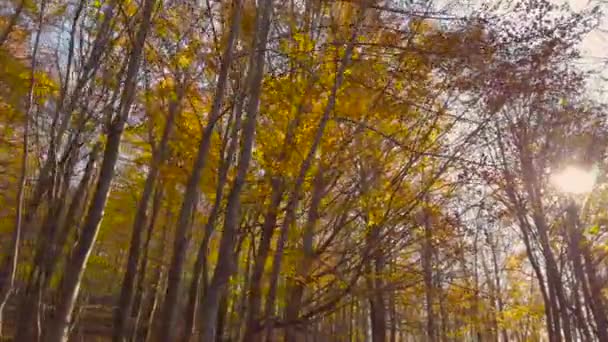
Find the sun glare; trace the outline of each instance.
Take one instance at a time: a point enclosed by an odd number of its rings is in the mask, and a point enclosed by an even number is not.
[[[597,169],[585,170],[574,166],[570,166],[551,176],[551,183],[564,193],[579,194],[584,194],[592,191],[596,181],[597,173]]]

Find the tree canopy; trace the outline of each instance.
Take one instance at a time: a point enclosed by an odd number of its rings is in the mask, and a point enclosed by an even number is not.
[[[601,75],[584,66],[581,44],[591,32],[602,32],[601,3],[578,10],[546,0],[518,0],[465,5],[458,2],[355,0],[8,0],[0,6],[0,338],[17,341],[281,341],[292,342],[319,341],[608,341],[608,229],[606,159],[608,124]]]

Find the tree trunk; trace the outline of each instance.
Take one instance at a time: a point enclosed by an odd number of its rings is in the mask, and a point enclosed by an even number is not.
[[[188,342],[194,332],[196,319],[197,307],[200,298],[201,282],[203,280],[203,289],[206,289],[208,280],[207,269],[207,262],[208,244],[215,227],[218,218],[220,214],[221,203],[223,199],[224,188],[228,178],[228,172],[233,158],[237,150],[238,140],[238,134],[241,124],[242,102],[242,97],[240,95],[234,110],[235,121],[229,141],[226,154],[221,162],[216,190],[216,197],[211,211],[205,225],[203,240],[200,245],[194,267],[192,280],[190,286],[185,317],[185,327],[182,341]]]
[[[37,23],[37,29],[34,42],[30,67],[28,94],[24,106],[24,125],[22,145],[21,168],[17,188],[15,226],[12,234],[10,246],[0,270],[0,339],[2,336],[3,314],[6,305],[14,289],[15,281],[20,249],[21,238],[23,226],[23,213],[25,198],[25,192],[27,184],[27,164],[29,157],[29,144],[30,118],[34,102],[35,74],[37,67],[37,63],[38,51],[42,29],[42,24],[46,6],[46,1],[42,1]],[[24,6],[24,0],[22,0],[16,12],[10,20],[9,25],[3,33],[0,42],[1,47],[11,30]]]
[[[49,227],[44,233],[52,235],[47,238],[40,237],[35,259],[40,259],[35,262],[28,278],[24,294],[19,306],[19,312],[15,339],[21,341],[37,340],[41,331],[32,328],[32,322],[37,321],[40,314],[39,310],[42,297],[48,290],[50,281],[59,262],[62,249],[81,214],[86,202],[86,194],[94,177],[95,165],[97,161],[100,145],[96,144],[91,152],[83,175],[75,192],[65,215],[62,219],[51,215],[46,219],[50,222],[44,225]]]
[[[436,337],[435,324],[436,320],[434,308],[433,273],[433,257],[432,234],[429,213],[428,211],[424,213],[424,242],[422,248],[422,266],[424,275],[425,291],[427,315],[426,329],[427,342],[436,342]]]
[[[137,273],[142,240],[145,226],[147,221],[147,213],[149,205],[160,171],[161,167],[168,155],[168,144],[174,128],[174,123],[181,110],[181,103],[184,96],[187,85],[177,81],[176,98],[170,102],[169,106],[168,115],[158,147],[153,155],[151,163],[144,185],[141,197],[139,201],[134,220],[125,274],[122,283],[121,291],[114,317],[113,342],[121,342],[126,340],[129,323],[129,319],[132,308],[134,297],[134,284]]]
[[[324,188],[323,169],[321,165],[315,178],[312,197],[307,219],[303,233],[303,244],[302,248],[303,256],[297,268],[296,279],[289,287],[287,298],[288,298],[286,310],[286,318],[288,326],[285,329],[285,342],[297,342],[297,331],[302,327],[294,327],[293,322],[297,321],[302,304],[302,299],[310,270],[315,259],[314,242],[315,229],[319,216],[319,207],[324,194]]]
[[[578,209],[575,203],[569,203],[566,212],[568,225],[567,230],[570,236],[570,247],[574,270],[575,275],[582,286],[585,302],[590,306],[597,328],[596,332],[597,336],[600,341],[608,340],[608,323],[604,306],[604,297],[601,286],[598,282],[592,256],[589,251],[587,241],[585,241],[580,229],[578,214]],[[581,255],[585,262],[584,268],[581,259]]]
[[[569,306],[565,297],[563,284],[551,246],[548,225],[545,218],[542,204],[538,194],[538,183],[535,174],[534,164],[526,145],[525,147],[520,147],[519,156],[524,187],[530,199],[532,212],[532,219],[538,231],[538,236],[542,253],[545,259],[547,280],[549,285],[549,296],[552,300],[553,316],[557,323],[557,317],[561,317],[561,322],[563,329],[563,334],[565,342],[572,342],[572,333],[570,325],[570,319],[568,310]],[[529,140],[525,136],[524,141]],[[556,305],[559,304],[559,309]]]
[[[152,213],[146,234],[146,239],[142,248],[143,254],[140,262],[139,271],[135,287],[135,291],[133,305],[133,309],[131,314],[135,319],[133,326],[129,328],[129,333],[133,342],[137,336],[138,326],[141,319],[142,309],[142,303],[144,299],[145,291],[145,281],[147,273],[150,248],[150,244],[159,214],[162,209],[162,201],[164,193],[160,180],[156,187],[152,207]]]
[[[229,279],[235,270],[233,256],[237,230],[240,219],[240,194],[245,182],[251,158],[255,133],[259,102],[262,88],[265,60],[265,54],[270,26],[273,0],[265,0],[260,2],[260,6],[257,18],[254,47],[250,60],[248,80],[246,89],[249,93],[248,102],[246,110],[246,118],[242,134],[242,142],[237,171],[232,188],[227,199],[227,204],[224,225],[224,231],[221,237],[217,264],[208,291],[205,295],[202,307],[204,320],[201,329],[201,341],[215,341],[216,333],[218,308],[221,294],[226,286]]]
[[[135,93],[136,81],[145,40],[151,24],[151,18],[155,0],[145,0],[143,8],[143,17],[135,39],[135,43],[130,57],[124,89],[120,103],[120,113],[111,124],[100,172],[99,178],[75,252],[67,262],[65,271],[62,281],[58,304],[53,317],[47,328],[48,334],[45,339],[49,342],[62,342],[68,339],[68,329],[86,264],[96,239],[108,195],[113,178],[123,131],[128,118]]]
[[[371,324],[372,342],[382,342],[386,341],[386,311],[383,292],[384,292],[383,286],[383,282],[380,278],[383,270],[383,262],[380,257],[375,257],[374,264],[373,278],[376,278],[373,282],[372,295],[370,298],[370,308]]]
[[[322,116],[317,126],[312,144],[302,163],[287,205],[285,217],[282,223],[272,266],[268,296],[265,313],[266,317],[266,323],[265,328],[267,340],[270,338],[273,327],[272,320],[274,313],[274,304],[276,297],[278,278],[281,267],[283,255],[283,251],[287,236],[288,231],[295,219],[296,213],[299,203],[301,189],[304,184],[305,176],[313,165],[315,156],[320,145],[325,131],[326,126],[333,111],[337,100],[338,91],[341,87],[344,79],[344,75],[347,68],[350,64],[355,42],[357,37],[360,25],[363,20],[365,12],[365,8],[361,8],[359,17],[356,19],[355,26],[352,32],[336,74],[333,86]]]
[[[206,164],[211,142],[212,135],[216,122],[220,116],[227,82],[232,61],[234,45],[238,34],[242,0],[235,0],[233,16],[227,45],[224,51],[213,102],[209,116],[209,120],[204,130],[199,147],[196,161],[188,182],[177,224],[175,235],[173,255],[168,273],[167,291],[163,308],[162,321],[159,342],[173,342],[176,329],[175,317],[178,309],[178,302],[181,280],[188,243],[188,236],[194,211],[199,198],[199,184],[202,172]]]
[[[507,163],[505,155],[505,148],[502,139],[503,132],[496,123],[496,135],[500,153],[501,160],[504,168],[502,171],[506,181],[506,193],[508,198],[516,209],[516,217],[519,222],[519,226],[524,242],[528,259],[535,273],[544,303],[545,318],[549,340],[551,342],[557,342],[561,341],[560,325],[559,320],[559,315],[556,315],[554,296],[550,296],[551,288],[551,283],[545,284],[543,273],[533,251],[533,247],[529,237],[531,229],[529,221],[523,207],[515,193],[515,180],[511,173],[506,167]]]
[[[166,210],[166,215],[165,222],[163,226],[159,249],[160,253],[160,263],[155,271],[151,281],[152,287],[151,295],[148,303],[143,304],[142,315],[146,320],[145,326],[138,329],[136,342],[146,342],[150,341],[151,337],[155,330],[154,326],[157,316],[158,307],[165,289],[164,276],[165,266],[164,266],[166,250],[166,242],[170,225],[172,221],[171,210]],[[169,202],[169,207],[172,205]]]
[[[47,152],[47,157],[39,173],[38,179],[34,188],[23,223],[24,227],[27,228],[32,219],[34,214],[41,203],[44,195],[53,187],[53,182],[55,178],[55,168],[57,160],[58,148],[61,144],[63,136],[68,127],[72,115],[87,83],[102,64],[100,61],[106,49],[111,29],[111,24],[115,14],[115,10],[118,0],[110,0],[103,13],[103,20],[88,57],[84,65],[80,76],[76,83],[74,90],[67,105],[64,104],[67,90],[68,78],[65,79],[65,87],[63,90],[51,124],[49,146]],[[64,159],[69,155],[72,145],[66,148],[65,155],[60,159]],[[65,112],[63,120],[59,119],[61,111]],[[80,126],[84,125],[83,119]],[[116,90],[115,94],[120,93]]]
[[[270,202],[264,218],[258,251],[256,255],[249,287],[247,292],[248,302],[246,316],[246,324],[245,331],[242,342],[255,342],[259,340],[259,331],[258,322],[262,296],[261,282],[267,258],[270,251],[270,246],[274,230],[276,225],[279,207],[284,191],[282,180],[276,178],[272,180],[272,189]]]
[[[498,258],[495,243],[492,243],[491,246],[492,258],[494,278],[495,278],[496,296],[497,303],[498,319],[502,322],[503,326],[500,330],[500,334],[502,337],[503,342],[507,342],[509,341],[506,327],[504,326],[505,322],[504,311],[504,304],[502,292],[502,288],[500,276],[500,271],[498,263]]]
[[[215,342],[220,342],[225,341],[223,337],[228,314],[228,297],[227,293],[222,294],[218,310],[218,315],[216,331],[217,331]],[[228,288],[225,289],[228,290]]]

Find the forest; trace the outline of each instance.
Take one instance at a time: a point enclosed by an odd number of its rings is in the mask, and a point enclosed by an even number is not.
[[[4,0],[0,2],[0,340],[23,342],[110,341],[115,342],[333,342],[510,342],[608,341],[608,106],[607,58],[587,59],[582,47],[589,34],[608,32],[601,0],[580,8],[550,0]]]

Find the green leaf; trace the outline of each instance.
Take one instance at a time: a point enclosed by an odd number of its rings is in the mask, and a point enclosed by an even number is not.
[[[589,235],[597,235],[599,232],[599,225],[594,225],[590,227],[589,227],[587,231]]]

